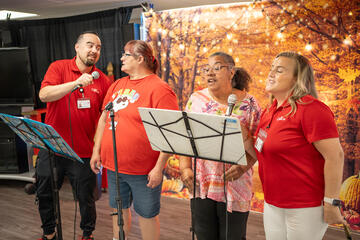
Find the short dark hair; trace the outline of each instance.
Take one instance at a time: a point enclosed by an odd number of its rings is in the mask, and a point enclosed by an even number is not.
[[[85,34],[91,34],[95,35],[100,38],[98,33],[96,31],[90,30],[86,30],[88,31],[84,31],[81,33],[79,35],[76,42],[77,43],[82,39]]]
[[[232,86],[237,89],[242,90],[249,91],[249,84],[250,84],[252,80],[250,76],[247,71],[244,68],[238,67],[236,68],[235,69],[235,73],[232,80]]]

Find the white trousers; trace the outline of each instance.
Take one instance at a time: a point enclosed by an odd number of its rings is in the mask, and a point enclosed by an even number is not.
[[[294,209],[279,208],[264,202],[264,226],[265,230],[266,240],[322,240],[328,226],[323,219],[323,206],[306,208],[292,208]]]

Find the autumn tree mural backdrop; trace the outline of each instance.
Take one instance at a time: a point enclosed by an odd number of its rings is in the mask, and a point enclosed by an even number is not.
[[[226,52],[233,56],[237,65],[243,67],[249,72],[253,79],[250,89],[250,93],[255,96],[263,108],[267,107],[268,99],[264,89],[266,77],[273,59],[280,52],[289,50],[298,52],[309,58],[314,68],[319,96],[334,112],[345,154],[344,180],[352,177],[359,180],[360,160],[360,120],[359,116],[360,104],[359,90],[360,86],[360,2],[351,0],[302,0],[294,1],[268,0],[226,5],[217,5],[194,8],[172,10],[160,12],[148,12],[144,14],[144,21],[146,32],[146,38],[152,45],[160,62],[160,75],[162,79],[170,84],[177,94],[180,106],[183,109],[191,93],[205,87],[200,70],[209,55],[216,51]],[[164,182],[163,191],[167,194],[175,193],[184,197],[188,197],[187,189],[184,189],[179,177],[177,157],[169,158],[167,169],[167,178]],[[253,210],[262,211],[263,195],[255,166]],[[353,205],[347,205],[344,209],[345,214],[351,211],[349,218],[359,216],[360,210],[360,185],[354,193]],[[353,224],[354,229],[360,229],[360,217]]]

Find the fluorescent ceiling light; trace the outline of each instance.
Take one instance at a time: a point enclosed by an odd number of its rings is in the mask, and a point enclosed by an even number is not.
[[[7,18],[7,14],[11,14],[10,17],[10,19],[23,18],[29,17],[38,16],[37,14],[28,13],[12,11],[8,10],[0,10],[0,20],[6,20]]]

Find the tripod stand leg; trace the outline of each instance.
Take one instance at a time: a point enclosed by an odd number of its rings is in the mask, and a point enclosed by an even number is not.
[[[49,151],[49,156],[51,181],[52,189],[54,213],[56,226],[57,231],[56,232],[56,239],[58,240],[62,240],[62,227],[61,222],[60,205],[59,198],[58,181],[57,170],[56,166],[55,155],[53,152]]]
[[[194,161],[194,173],[193,188],[193,192],[194,206],[193,204],[194,211],[195,213],[196,205],[196,200],[195,202],[196,196],[196,173],[197,163],[197,159],[195,156]],[[190,218],[192,219],[192,224],[191,228],[192,234],[192,240],[196,239],[195,238],[195,219],[194,217]]]
[[[117,202],[117,210],[118,210],[116,214],[113,215],[117,215],[117,224],[119,228],[119,233],[118,231],[119,236],[119,240],[125,240],[125,236],[124,227],[124,223],[122,211],[122,203],[121,198],[119,195],[116,200]]]
[[[119,240],[125,240],[125,233],[123,227],[124,223],[122,213],[122,202],[120,194],[120,185],[119,181],[118,164],[117,157],[116,140],[115,127],[115,123],[114,118],[115,116],[112,104],[112,102],[111,102],[107,105],[106,109],[110,111],[111,124],[112,128],[113,149],[114,153],[114,161],[115,171],[116,185],[117,193],[116,198],[117,208],[117,212],[112,215],[117,215],[118,219],[119,235]]]

